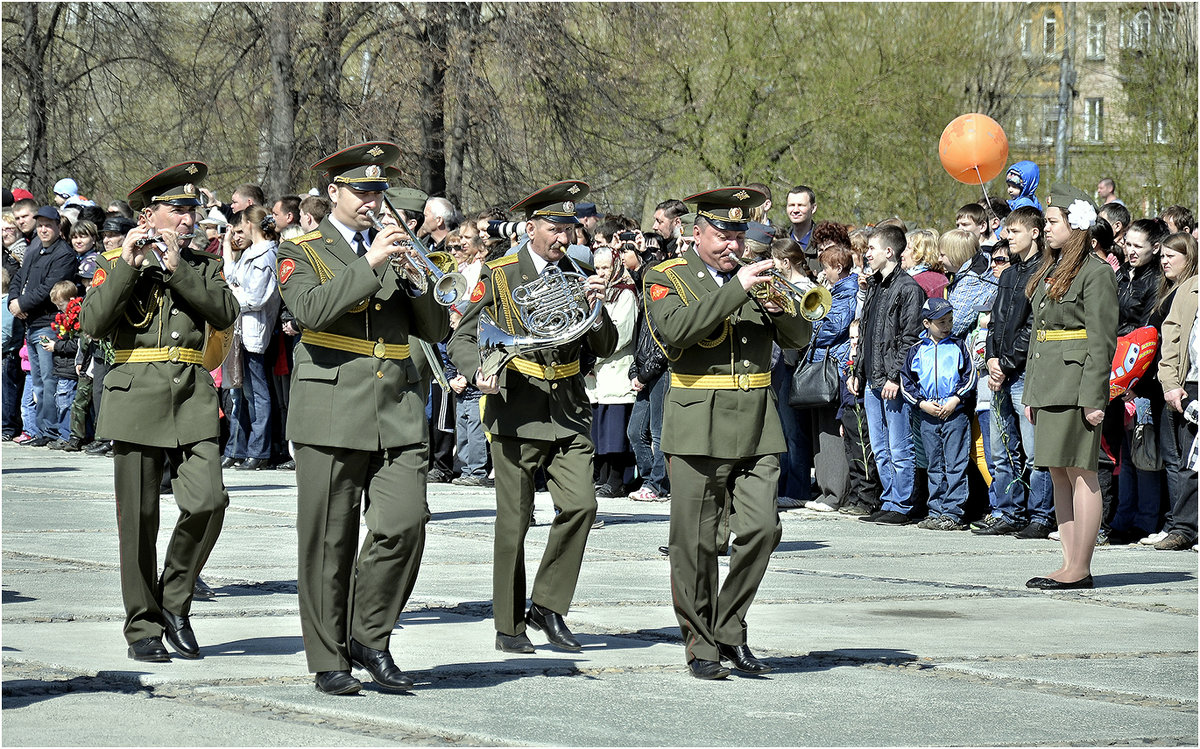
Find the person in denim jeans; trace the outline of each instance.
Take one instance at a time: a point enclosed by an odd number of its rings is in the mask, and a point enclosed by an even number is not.
[[[906,353],[918,340],[920,329],[920,310],[926,295],[913,278],[899,269],[899,258],[906,245],[905,233],[898,226],[886,225],[875,229],[869,237],[866,259],[871,272],[864,306],[862,336],[862,376],[866,381],[864,396],[871,444],[875,455],[883,491],[881,510],[859,519],[869,522],[893,525],[912,523],[913,451],[908,403],[899,397],[899,382]],[[858,382],[851,382],[851,392],[858,392]]]
[[[633,361],[629,368],[630,387],[637,393],[627,429],[627,435],[635,456],[639,474],[642,478],[642,486],[628,497],[638,501],[665,501],[669,494],[666,461],[660,446],[665,397],[670,380],[665,376],[669,361],[651,335],[642,309]]]
[[[919,408],[918,423],[928,457],[929,517],[918,525],[922,528],[937,530],[967,530],[963,515],[968,496],[967,469],[969,463],[971,434],[969,409],[963,404],[977,383],[974,362],[964,342],[950,337],[954,311],[947,300],[932,298],[925,302],[922,314],[926,333],[909,351],[901,375],[901,391],[906,401]]]

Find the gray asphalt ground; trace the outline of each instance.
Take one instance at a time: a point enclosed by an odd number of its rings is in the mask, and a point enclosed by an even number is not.
[[[3,744],[11,745],[666,745],[1176,745],[1197,743],[1197,554],[1129,546],[1097,549],[1095,590],[1055,593],[1027,590],[1025,579],[1058,568],[1057,543],[868,525],[851,518],[800,511],[783,512],[784,536],[749,615],[749,645],[777,671],[765,677],[702,682],[689,677],[671,604],[667,560],[657,550],[667,539],[668,505],[601,499],[604,528],[593,531],[569,623],[585,646],[581,654],[556,651],[534,632],[536,655],[507,655],[495,651],[490,604],[493,491],[431,485],[431,522],[420,580],[391,640],[396,660],[417,682],[410,695],[388,695],[368,685],[358,697],[329,697],[316,692],[305,666],[297,609],[294,473],[226,471],[231,503],[222,537],[203,575],[219,595],[192,607],[202,660],[142,665],[126,658],[119,588],[111,460],[4,444],[3,457]],[[554,512],[548,494],[540,494],[526,547],[531,579]],[[162,505],[161,553],[178,510],[168,496]]]

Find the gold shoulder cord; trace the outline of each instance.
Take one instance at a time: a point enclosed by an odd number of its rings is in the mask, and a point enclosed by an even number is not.
[[[668,269],[664,272],[671,281],[679,295],[685,306],[689,304],[683,290],[685,288],[690,292],[694,298],[698,299],[699,295],[692,291],[683,278],[678,275],[674,269]],[[727,317],[723,324],[721,332],[716,338],[700,340],[697,344],[701,347],[710,349],[720,345],[729,335],[732,327]]]
[[[320,257],[316,250],[308,242],[302,242],[299,245],[304,251],[310,263],[316,271],[320,284],[324,284],[334,277],[334,273]],[[348,310],[348,312],[356,314],[365,311],[369,305],[369,300],[365,299]]]
[[[162,306],[163,298],[159,285],[154,283],[145,305],[140,304],[136,298],[131,299],[131,304],[137,315],[141,316],[140,321],[130,317],[129,309],[125,309],[125,318],[135,329],[142,330],[148,327],[155,313]]]
[[[516,334],[514,319],[515,313],[507,280],[502,268],[494,268],[492,275],[495,298],[494,302],[499,312],[502,308],[509,334]]]

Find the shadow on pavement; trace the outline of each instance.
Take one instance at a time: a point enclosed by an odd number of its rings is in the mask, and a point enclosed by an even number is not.
[[[556,650],[552,656],[548,649],[547,658],[531,656],[472,664],[470,670],[464,669],[463,665],[436,667],[428,671],[410,672],[418,690],[441,689],[486,688],[507,682],[536,676],[557,677],[596,678],[579,672],[576,660]],[[368,682],[364,682],[364,686],[370,687]]]
[[[0,598],[0,604],[6,605],[11,604],[38,600],[33,597],[23,595],[16,591],[5,589],[2,592],[2,598]]]
[[[293,580],[287,581],[265,581],[253,583],[225,585],[213,588],[219,597],[233,597],[259,595],[288,594],[297,595],[297,581]]]
[[[75,472],[80,469],[68,466],[49,466],[47,467],[13,468],[4,468],[3,474],[38,474],[67,472]]]
[[[919,658],[914,653],[892,649],[840,649],[829,651],[814,651],[802,656],[760,658],[763,662],[774,667],[777,673],[792,673],[825,671],[840,667],[883,666],[895,666],[916,662]]]
[[[775,553],[782,552],[813,551],[828,548],[828,544],[811,541],[781,541],[775,549]]]
[[[495,516],[495,511],[490,509],[480,509],[478,510],[464,510],[440,512],[432,513],[431,521],[439,521],[470,518],[491,518]]]
[[[154,697],[154,687],[137,684],[137,677],[148,672],[112,671],[101,671],[95,676],[79,676],[68,679],[45,680],[19,679],[3,682],[3,710],[23,707],[70,693],[88,693],[143,694],[149,697]]]
[[[273,637],[263,637],[249,638],[208,646],[201,646],[201,655],[205,657],[231,655],[292,655],[303,651],[303,641],[301,636],[277,636]],[[202,622],[197,623],[202,627]]]
[[[1093,576],[1095,588],[1106,588],[1126,586],[1155,585],[1182,582],[1196,579],[1196,575],[1188,572],[1168,571],[1144,571],[1140,572],[1117,573]]]

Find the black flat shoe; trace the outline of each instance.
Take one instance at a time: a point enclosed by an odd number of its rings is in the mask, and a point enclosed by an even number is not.
[[[517,635],[508,635],[501,633],[497,633],[495,646],[498,651],[510,653],[531,654],[535,652],[534,646],[523,632]]]
[[[1026,587],[1047,590],[1059,590],[1090,589],[1094,588],[1094,581],[1091,574],[1079,580],[1072,582],[1063,582],[1051,578],[1041,577],[1036,577],[1032,578],[1026,582]]]
[[[198,576],[197,577],[193,589],[193,599],[211,600],[216,597],[215,591],[209,586]]]
[[[235,467],[238,470],[251,470],[255,471],[265,469],[267,461],[265,459],[255,458],[250,458]]]
[[[352,638],[349,647],[350,658],[353,665],[368,671],[376,685],[382,690],[392,692],[404,692],[410,690],[413,685],[413,680],[407,676],[396,666],[390,653],[386,650],[375,650],[362,645]]]
[[[225,457],[220,464],[223,469],[239,467],[243,461],[241,459],[230,457]]]
[[[722,679],[730,676],[730,670],[724,667],[718,662],[699,659],[694,659],[688,663],[689,670],[692,676],[699,679],[708,680]]]
[[[318,672],[315,678],[315,686],[317,690],[329,695],[349,695],[358,693],[362,687],[361,682],[352,676],[350,672],[346,670]]]
[[[731,646],[717,643],[718,651],[721,661],[729,661],[737,671],[754,675],[759,675],[771,672],[773,668],[759,661],[749,649],[747,645]]]
[[[182,657],[189,659],[198,659],[200,655],[200,650],[188,617],[174,614],[164,609],[162,613],[165,625],[165,631],[166,639],[178,653]]]
[[[136,661],[166,663],[171,661],[169,654],[163,645],[160,637],[147,637],[130,644],[128,650],[128,657]]]
[[[530,607],[526,617],[526,624],[536,631],[543,631],[550,643],[566,650],[573,651],[579,651],[582,647],[567,627],[560,614],[549,610],[534,603]]]

